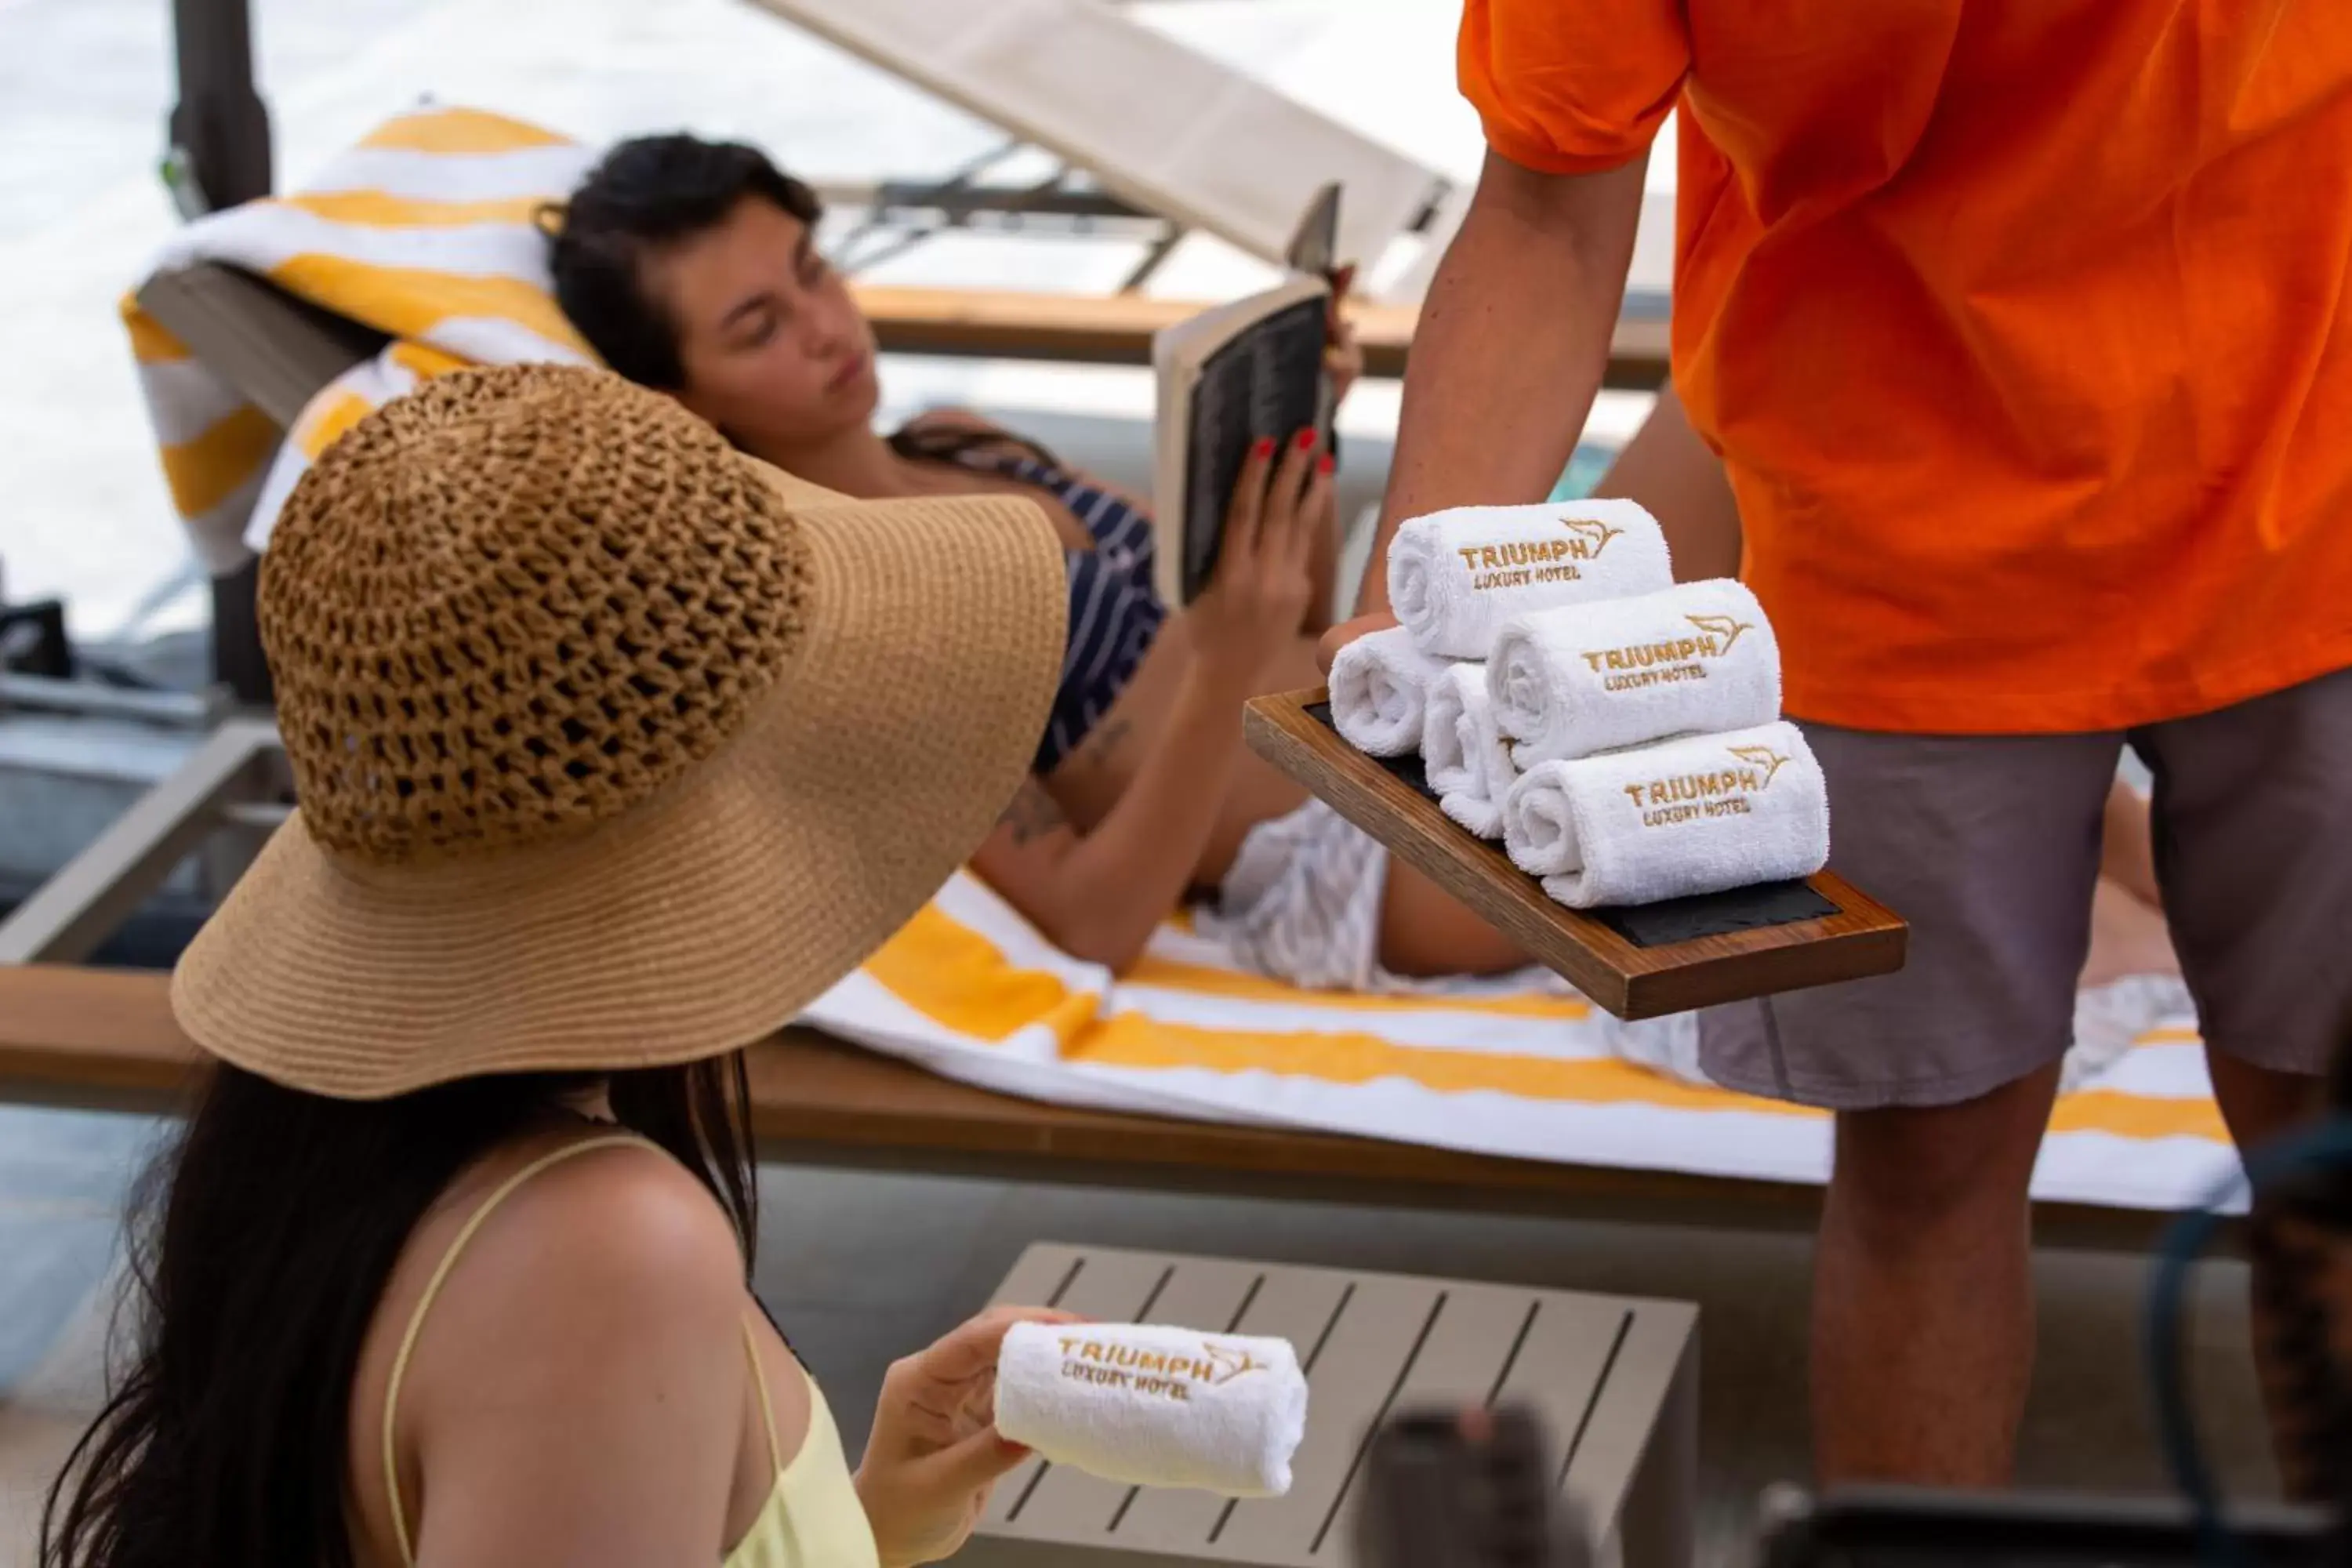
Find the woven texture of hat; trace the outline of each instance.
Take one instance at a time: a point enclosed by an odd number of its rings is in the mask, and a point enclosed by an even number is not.
[[[369,416],[331,447],[294,489],[262,567],[257,610],[303,819],[323,847],[379,865],[488,853],[577,833],[637,805],[736,734],[791,656],[801,628],[809,563],[785,502],[714,429],[666,398],[597,370],[511,365],[447,374]]]

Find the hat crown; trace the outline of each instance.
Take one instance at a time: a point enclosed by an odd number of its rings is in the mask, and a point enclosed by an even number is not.
[[[489,853],[578,833],[635,806],[733,737],[792,658],[800,637],[810,574],[805,547],[781,494],[713,429],[667,398],[598,371],[542,365],[463,371],[437,378],[366,418],[329,447],[294,489],[263,563],[258,607],[284,741],[308,828],[331,851],[374,864]]]

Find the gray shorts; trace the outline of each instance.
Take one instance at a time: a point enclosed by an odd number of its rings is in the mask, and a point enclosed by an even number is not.
[[[2059,1059],[2069,1044],[2075,986],[2088,947],[2105,801],[2126,743],[2152,771],[2156,865],[2175,947],[2207,1041],[2258,1067],[2321,1073],[2352,1026],[2352,837],[2345,830],[2352,791],[2352,670],[2210,713],[2126,731],[2046,736],[1958,737],[1875,733],[1803,724],[1829,781],[1833,868],[1911,922],[1909,962],[1896,974],[1713,1008],[1701,1016],[1701,1056],[1707,1075],[1731,1089],[1832,1110],[1952,1104],[1973,1099]]]

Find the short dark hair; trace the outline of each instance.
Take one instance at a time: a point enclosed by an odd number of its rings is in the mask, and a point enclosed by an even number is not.
[[[782,172],[759,149],[740,142],[716,142],[677,132],[620,142],[602,158],[563,205],[544,216],[556,299],[564,314],[612,371],[644,385],[675,391],[684,381],[677,326],[643,288],[640,265],[647,252],[714,228],[748,199],[764,200],[814,228],[823,215],[822,204],[810,185]]]

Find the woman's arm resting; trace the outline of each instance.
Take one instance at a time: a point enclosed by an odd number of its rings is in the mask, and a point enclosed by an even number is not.
[[[1166,636],[1187,636],[1189,661],[1171,714],[1117,803],[1084,837],[1049,818],[1050,797],[1034,783],[973,859],[977,869],[1062,949],[1121,972],[1137,959],[1157,926],[1186,893],[1221,810],[1242,746],[1242,708],[1273,656],[1295,637],[1309,595],[1310,530],[1328,518],[1328,471],[1318,468],[1310,433],[1274,461],[1271,442],[1261,442],[1244,464],[1213,582]]]
[[[1128,789],[1091,833],[1079,836],[1039,782],[1029,781],[972,859],[973,868],[1064,952],[1119,972],[1134,963],[1158,926],[1186,895],[1202,852],[1217,821],[1242,744],[1242,696],[1190,673],[1163,731],[1156,736]]]

